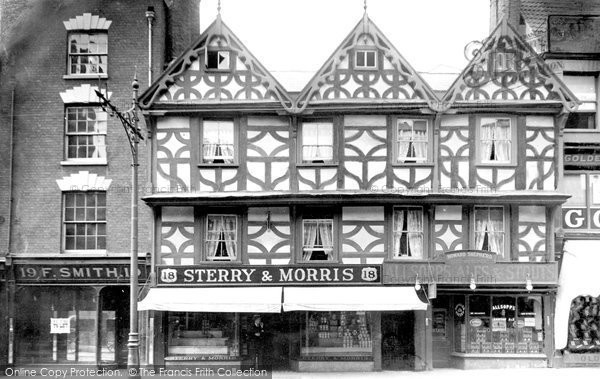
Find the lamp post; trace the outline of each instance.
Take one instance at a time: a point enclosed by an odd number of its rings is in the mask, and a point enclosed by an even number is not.
[[[131,196],[131,230],[130,259],[130,329],[128,339],[128,351],[127,366],[129,377],[134,378],[139,378],[139,343],[138,320],[137,302],[138,290],[138,165],[138,152],[139,142],[143,137],[138,127],[137,106],[137,100],[139,85],[136,74],[132,83],[133,95],[131,108],[126,111],[122,112],[115,106],[98,90],[94,91],[100,100],[101,107],[110,115],[119,119],[127,135],[131,150],[132,157]]]

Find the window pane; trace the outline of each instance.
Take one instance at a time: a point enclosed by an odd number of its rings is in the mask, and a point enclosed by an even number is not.
[[[359,67],[364,67],[365,65],[365,52],[359,51],[356,54],[356,65]]]
[[[375,52],[367,52],[367,66],[370,67],[375,67]]]
[[[596,127],[595,117],[596,115],[595,113],[581,112],[570,112],[568,116],[565,126],[566,129],[595,129]]]
[[[302,150],[303,160],[311,162],[318,161],[324,162],[333,160],[333,125],[330,123],[307,123],[302,124]]]
[[[587,187],[585,174],[565,174],[563,184],[564,182],[564,191],[572,196],[566,201],[566,205],[577,206],[586,206],[586,191]]]

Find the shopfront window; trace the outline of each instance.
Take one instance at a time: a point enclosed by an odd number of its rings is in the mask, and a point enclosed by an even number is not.
[[[238,321],[239,315],[230,313],[169,312],[168,317],[168,335],[167,339],[168,357],[175,360],[183,356],[202,356],[208,359],[227,359],[227,357],[240,357],[240,350]]]
[[[600,352],[600,297],[584,296],[579,296],[572,301],[570,310],[568,344],[568,350],[574,352]]]
[[[95,362],[97,341],[96,335],[97,309],[95,292],[91,289],[57,287],[49,288],[28,287],[19,289],[17,293],[17,308],[15,334],[15,363],[22,364]]]
[[[305,319],[302,330],[302,339],[301,356],[308,357],[322,357],[324,358],[338,356],[372,356],[373,349],[372,338],[372,324],[369,312],[353,311],[347,312],[306,312]]]
[[[526,296],[504,296],[470,295],[466,297],[466,313],[464,307],[464,297],[455,297],[454,303],[455,351],[477,354],[531,354],[542,353],[544,336],[542,312],[543,312],[541,297],[536,295]]]

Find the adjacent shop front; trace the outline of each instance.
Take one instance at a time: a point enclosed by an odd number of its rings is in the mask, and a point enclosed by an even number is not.
[[[167,366],[182,364],[251,366],[302,371],[365,371],[381,369],[388,349],[399,348],[386,333],[390,333],[394,327],[402,332],[397,341],[410,334],[412,354],[406,357],[406,368],[425,368],[422,362],[415,363],[415,351],[421,349],[424,342],[416,336],[424,336],[425,318],[413,314],[424,314],[428,306],[419,297],[412,286],[383,286],[381,265],[273,266],[157,266],[157,283],[139,304],[139,310],[153,310],[156,330],[154,345],[154,364]],[[408,317],[412,322],[399,323]],[[258,324],[263,328],[257,331]]]
[[[461,251],[438,262],[391,264],[384,266],[384,283],[409,284],[418,281],[428,287],[435,287],[434,291],[428,288],[431,304],[433,360],[434,367],[477,368],[533,367],[546,367],[552,364],[554,346],[553,333],[554,304],[558,275],[557,263],[533,263],[499,262],[485,257],[485,252]]]
[[[125,365],[127,356],[127,339],[129,328],[129,285],[130,269],[128,260],[94,262],[86,261],[57,262],[46,260],[14,261],[10,268],[11,282],[9,289],[9,308],[8,365],[20,366],[59,364],[79,364],[105,366]],[[140,262],[138,273],[141,284],[147,280],[146,263]]]

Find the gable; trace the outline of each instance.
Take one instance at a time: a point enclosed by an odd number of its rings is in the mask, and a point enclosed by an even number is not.
[[[345,102],[359,102],[363,101],[371,103],[426,102],[438,102],[433,91],[365,14],[363,18],[302,91],[296,100],[296,107],[300,111],[310,104]],[[356,56],[365,52],[375,52],[375,66],[367,67],[365,56]]]
[[[565,110],[571,111],[577,107],[578,101],[574,94],[570,91],[534,51],[504,19],[490,35],[476,55],[459,76],[445,95],[442,103],[446,109],[456,102],[473,102],[477,103],[486,102],[534,103],[547,102],[562,103]]]
[[[140,107],[148,108],[156,104],[201,104],[230,103],[279,103],[284,107],[291,106],[291,101],[285,90],[245,47],[218,16],[217,20],[200,36],[199,40],[172,64],[167,69],[144,94],[140,95]]]

